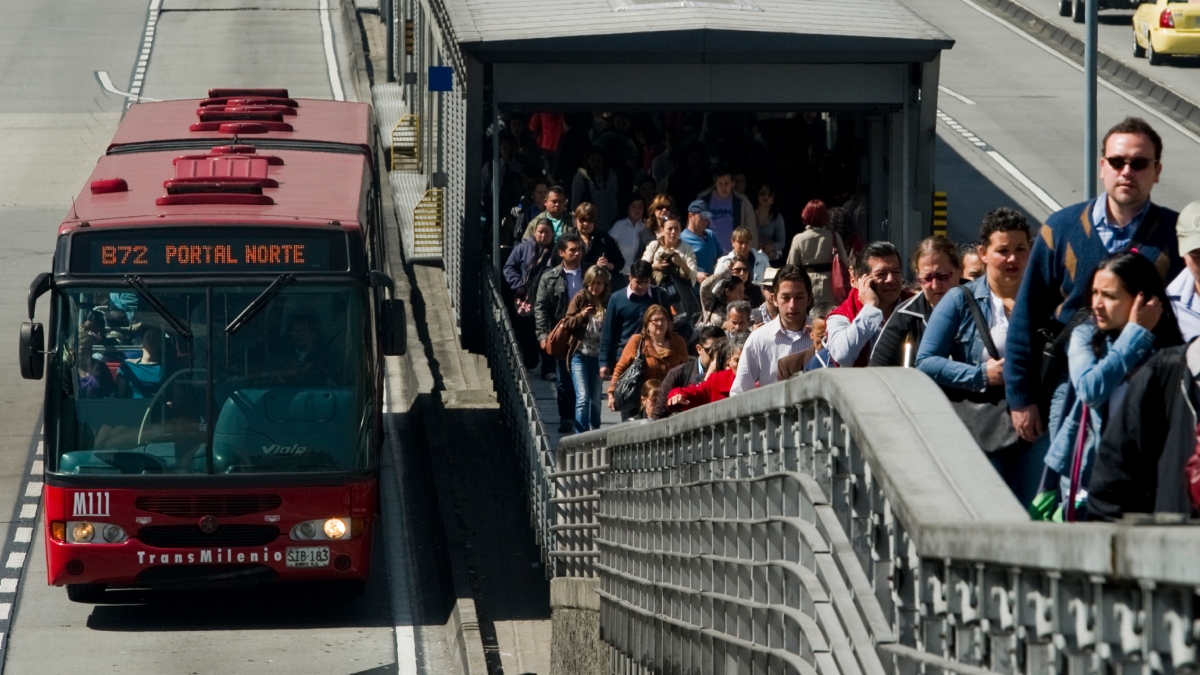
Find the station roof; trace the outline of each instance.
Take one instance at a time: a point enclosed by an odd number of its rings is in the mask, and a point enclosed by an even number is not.
[[[278,183],[278,187],[265,187],[261,193],[274,201],[272,205],[218,204],[158,205],[155,200],[169,193],[163,182],[177,177],[183,172],[175,161],[181,152],[146,152],[102,156],[59,232],[66,232],[84,221],[95,227],[125,225],[224,224],[228,223],[257,224],[265,221],[277,224],[324,225],[335,220],[349,227],[358,222],[361,195],[368,170],[366,157],[357,154],[298,151],[280,149],[240,156],[236,159],[274,157],[283,164],[266,167],[266,176]],[[122,178],[128,186],[127,191],[93,194],[91,181]]]
[[[491,0],[431,0],[444,7],[454,37],[461,49],[486,62],[544,61],[550,54],[558,62],[768,63],[824,63],[925,62],[954,44],[949,36],[894,0],[522,0],[513,4]]]

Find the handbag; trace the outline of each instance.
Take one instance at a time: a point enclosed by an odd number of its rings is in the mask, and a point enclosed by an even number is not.
[[[958,388],[949,388],[945,390],[952,406],[981,449],[988,454],[1012,451],[1023,447],[1028,443],[1019,437],[1012,423],[1010,411],[1002,386],[990,386],[983,392],[973,392]],[[988,354],[994,360],[999,360],[999,354],[986,321],[974,297],[964,291],[965,301]]]
[[[629,413],[636,409],[640,404],[640,391],[646,364],[643,352],[643,341],[639,340],[636,357],[622,373],[613,387],[614,406],[617,411]]]
[[[555,325],[541,345],[543,350],[553,358],[561,360],[566,358],[569,351],[569,344],[571,333],[567,328],[565,317]]]
[[[835,233],[835,246],[831,263],[830,282],[831,290],[835,303],[840,304],[845,301],[849,295],[850,283],[848,270],[842,262],[841,258],[838,254],[838,248],[836,245],[840,240]]]

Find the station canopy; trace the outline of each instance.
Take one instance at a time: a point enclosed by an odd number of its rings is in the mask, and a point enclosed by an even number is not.
[[[504,105],[556,105],[710,106],[899,105],[904,97],[907,64],[928,63],[954,44],[949,36],[894,0],[527,0],[515,4],[490,0],[440,0],[459,48],[479,61],[492,64],[496,101]]]

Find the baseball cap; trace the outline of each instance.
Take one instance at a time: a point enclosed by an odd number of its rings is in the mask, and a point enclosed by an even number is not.
[[[1193,250],[1200,249],[1200,199],[1190,203],[1180,212],[1176,226],[1180,254],[1185,254]]]
[[[694,200],[688,207],[688,213],[693,214],[698,214],[706,219],[710,220],[712,219],[712,215],[708,208],[707,202],[700,200]]]
[[[773,288],[775,279],[779,271],[779,268],[767,268],[764,272],[763,278],[760,280],[756,280],[752,282],[756,285],[768,288]]]

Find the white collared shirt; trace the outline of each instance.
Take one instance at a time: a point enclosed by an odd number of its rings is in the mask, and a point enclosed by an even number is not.
[[[1190,270],[1185,268],[1170,284],[1167,288],[1167,294],[1170,299],[1177,318],[1180,330],[1185,341],[1189,341],[1200,335],[1200,299],[1196,291],[1196,280]]]
[[[735,379],[730,391],[730,396],[752,390],[757,386],[765,386],[775,383],[778,378],[777,363],[783,357],[800,352],[812,346],[811,329],[808,319],[800,332],[789,331],[783,328],[780,319],[777,317],[751,333],[744,345]]]

